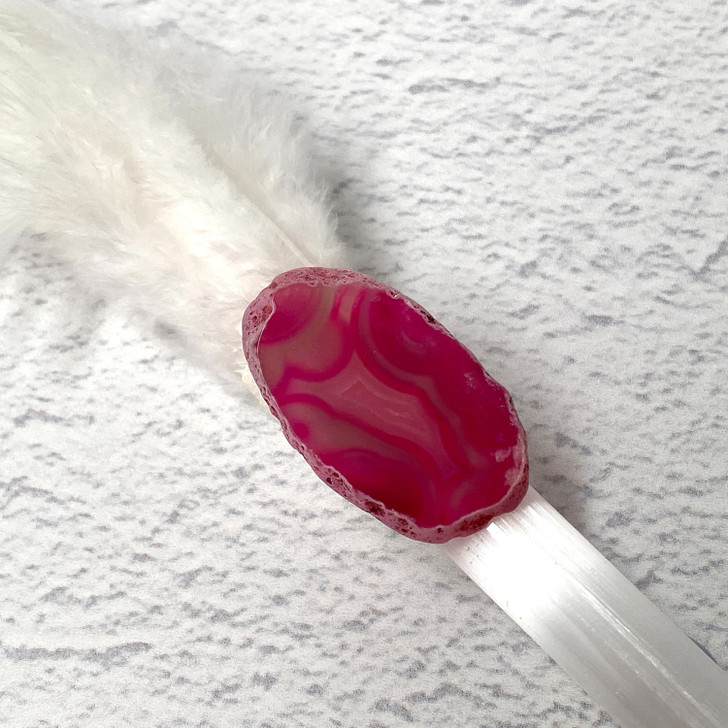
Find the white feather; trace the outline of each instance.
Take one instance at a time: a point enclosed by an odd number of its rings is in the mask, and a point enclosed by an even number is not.
[[[142,51],[137,40],[113,41],[111,35],[64,17],[35,2],[0,0],[0,240],[10,240],[25,228],[44,234],[42,239],[93,279],[131,294],[153,316],[179,333],[187,348],[225,379],[238,381],[245,368],[240,342],[240,320],[245,306],[278,272],[306,265],[337,265],[341,257],[323,191],[312,175],[310,161],[292,119],[271,96],[228,82],[229,74],[193,71],[178,53],[174,65],[160,65],[158,51]]]

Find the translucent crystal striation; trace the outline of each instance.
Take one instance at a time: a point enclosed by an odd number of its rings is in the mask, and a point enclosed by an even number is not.
[[[496,516],[514,509],[527,492],[528,470],[525,435],[507,391],[485,372],[477,360],[420,306],[393,289],[359,273],[338,269],[302,268],[279,275],[248,307],[243,317],[243,346],[252,374],[273,414],[280,420],[287,440],[302,454],[320,478],[344,497],[397,531],[416,540],[439,543],[476,532]]]

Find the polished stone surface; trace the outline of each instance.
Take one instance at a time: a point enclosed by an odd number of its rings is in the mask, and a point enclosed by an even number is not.
[[[308,267],[279,274],[246,309],[242,322],[243,348],[252,376],[290,443],[329,487],[401,534],[422,542],[441,543],[477,532],[497,516],[515,510],[528,489],[528,466],[525,435],[507,391],[487,374],[477,359],[422,307],[399,292],[365,275],[344,269]]]

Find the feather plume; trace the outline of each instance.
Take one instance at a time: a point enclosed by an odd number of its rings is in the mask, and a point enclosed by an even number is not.
[[[16,241],[20,231],[31,230],[103,290],[122,293],[179,335],[188,352],[201,359],[225,380],[240,382],[245,367],[240,344],[240,319],[245,306],[278,272],[306,265],[338,265],[343,262],[322,187],[312,175],[309,154],[293,119],[273,96],[231,81],[229,72],[193,69],[179,50],[165,64],[162,53],[127,35],[118,37],[29,1],[1,0],[0,5],[0,240]]]

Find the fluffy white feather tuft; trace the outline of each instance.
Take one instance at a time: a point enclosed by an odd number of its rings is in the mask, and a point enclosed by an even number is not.
[[[126,36],[112,41],[112,36],[28,0],[1,0],[0,5],[0,240],[8,241],[25,229],[43,233],[45,242],[74,263],[95,284],[125,292],[158,320],[179,333],[184,346],[225,380],[239,382],[245,368],[240,341],[240,319],[245,306],[278,272],[306,265],[339,265],[343,263],[322,188],[313,177],[306,149],[292,117],[274,97],[229,82],[229,73],[196,70],[176,51],[173,63],[161,63],[161,54]]]

